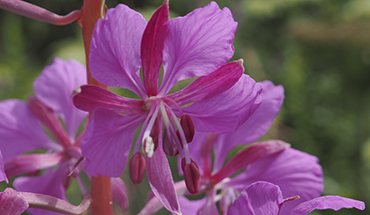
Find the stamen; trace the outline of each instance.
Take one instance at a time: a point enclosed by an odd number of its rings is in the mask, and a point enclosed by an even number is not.
[[[187,142],[185,135],[185,134],[179,121],[178,120],[174,120],[175,123],[178,129],[179,134],[180,134],[182,145],[180,145],[180,140],[179,143],[179,151],[181,155],[181,156],[185,158],[187,164],[189,164],[191,161],[189,150]],[[173,111],[170,111],[171,116],[175,119],[177,119],[177,118]],[[184,144],[185,143],[187,144]]]
[[[187,114],[181,116],[181,126],[184,131],[184,132],[187,142],[188,143],[192,142],[195,132],[194,125],[189,115]]]
[[[195,162],[195,161],[191,160],[193,161],[189,164],[185,164],[183,167],[184,175],[184,179],[189,192],[193,194],[195,194],[199,192],[199,190],[201,178],[198,166]],[[185,159],[183,157],[182,163],[185,163]]]

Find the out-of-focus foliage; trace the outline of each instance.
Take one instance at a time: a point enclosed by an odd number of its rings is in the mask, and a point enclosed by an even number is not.
[[[291,143],[293,147],[315,155],[319,158],[325,174],[325,194],[335,194],[362,200],[370,207],[370,1],[366,0],[218,0],[220,7],[229,7],[239,24],[236,34],[234,59],[244,58],[245,62],[246,72],[258,81],[269,79],[285,88],[286,98],[282,110],[269,133],[267,138],[279,138]],[[84,57],[80,27],[75,23],[65,26],[53,26],[32,20],[1,10],[0,15],[0,99],[15,98],[25,99],[32,91],[32,82],[44,66],[50,63],[52,57],[57,56],[67,59],[73,57],[83,62]],[[59,14],[64,14],[81,7],[83,1],[61,0],[50,1],[42,0],[30,0],[35,4],[40,5]],[[201,0],[170,0],[170,9],[173,14],[184,15],[196,8],[206,5],[209,1]],[[129,213],[136,214],[145,203],[146,193],[149,189],[145,181],[142,186],[134,186],[126,179],[132,203],[139,206]],[[142,11],[147,17],[163,0],[128,0],[123,2],[136,10]],[[339,212],[327,211],[319,211],[314,214],[369,214],[370,210],[360,211],[343,209]],[[116,0],[107,0],[108,7],[113,7],[120,2]],[[137,196],[131,196],[135,191],[144,193]]]

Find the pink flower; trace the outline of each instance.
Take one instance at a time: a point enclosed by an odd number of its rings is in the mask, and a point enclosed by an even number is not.
[[[80,109],[93,112],[81,143],[82,155],[86,158],[85,171],[93,176],[102,175],[113,177],[119,176],[125,167],[136,129],[142,125],[134,147],[133,157],[130,162],[130,174],[134,183],[140,183],[143,177],[145,166],[151,188],[168,210],[175,212],[179,210],[170,169],[165,154],[173,156],[178,154],[185,159],[185,165],[191,165],[188,144],[192,139],[195,131],[210,132],[218,134],[233,131],[252,114],[259,104],[259,93],[262,87],[248,76],[243,74],[242,60],[228,63],[234,52],[232,44],[237,25],[228,8],[220,9],[215,2],[194,11],[183,17],[168,20],[168,2],[166,1],[157,10],[147,24],[141,15],[124,5],[108,10],[105,19],[99,20],[94,31],[91,45],[90,68],[93,78],[105,85],[125,88],[137,94],[141,100],[122,97],[96,86],[86,85],[75,90],[74,103]],[[181,80],[198,77],[191,84],[179,91],[171,94],[170,90]],[[188,168],[187,177],[190,181],[197,173]],[[163,64],[163,78],[159,79],[162,62]],[[140,153],[140,145],[145,156]]]

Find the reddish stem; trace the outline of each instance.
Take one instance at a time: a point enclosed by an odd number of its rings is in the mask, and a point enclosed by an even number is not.
[[[102,87],[106,89],[107,87],[101,84],[92,78],[89,68],[89,63],[90,45],[93,31],[97,20],[104,17],[104,10],[105,0],[84,0],[84,2],[79,22],[82,27],[84,42],[86,59],[86,63],[88,84],[96,85]],[[92,210],[92,215],[113,215],[112,200],[111,185],[111,181],[109,177],[105,177],[101,175],[97,177],[91,177],[91,184],[92,188],[91,195],[93,200],[91,208]]]

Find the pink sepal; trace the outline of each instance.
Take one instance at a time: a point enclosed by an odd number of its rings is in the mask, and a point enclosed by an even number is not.
[[[165,0],[162,6],[158,8],[152,16],[147,25],[144,32],[141,43],[141,58],[143,74],[143,83],[149,97],[157,95],[158,87],[158,77],[162,61],[163,40],[159,41],[158,38],[157,40],[159,31],[163,25],[169,20],[169,11],[168,0]]]
[[[84,85],[75,89],[73,93],[73,102],[76,107],[80,109],[85,111],[92,112],[98,107],[103,107],[108,109],[119,113],[132,114],[138,114],[144,112],[144,104],[142,100],[138,100],[125,98],[117,95],[107,90],[97,86],[91,85]]]

